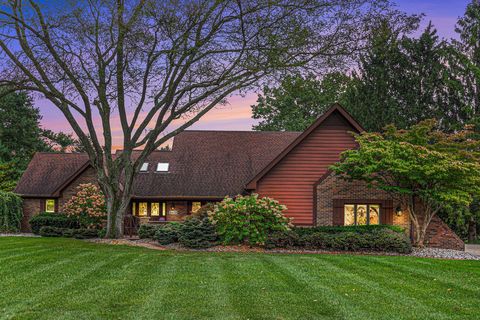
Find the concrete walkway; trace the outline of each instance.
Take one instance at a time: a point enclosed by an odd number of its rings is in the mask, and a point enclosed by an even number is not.
[[[465,252],[475,255],[480,256],[480,244],[466,244],[465,247]]]

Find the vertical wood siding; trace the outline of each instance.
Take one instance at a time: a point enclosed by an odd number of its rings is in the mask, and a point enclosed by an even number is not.
[[[293,218],[293,223],[299,225],[314,225],[313,186],[326,172],[329,166],[338,161],[341,152],[356,146],[353,136],[350,132],[356,131],[339,112],[334,112],[289,153],[258,182],[256,192],[263,196],[270,196],[288,207],[286,215]]]

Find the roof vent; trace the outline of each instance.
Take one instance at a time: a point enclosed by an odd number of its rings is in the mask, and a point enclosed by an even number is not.
[[[168,172],[169,168],[169,163],[158,163],[157,166],[157,170],[155,171],[160,172]]]

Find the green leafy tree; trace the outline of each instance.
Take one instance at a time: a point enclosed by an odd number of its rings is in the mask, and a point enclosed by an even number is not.
[[[41,136],[42,131],[39,122],[41,118],[38,108],[35,108],[32,103],[32,99],[23,91],[18,93],[9,93],[0,98],[0,162],[5,163],[18,160],[18,164],[21,168],[25,168],[31,158],[36,151],[42,150],[46,150],[46,146],[43,142]]]
[[[42,130],[42,136],[44,141],[49,149],[56,152],[84,152],[84,149],[80,141],[73,136],[73,134],[66,133],[62,132],[55,132],[48,130]]]
[[[388,192],[407,209],[415,231],[415,245],[420,246],[424,245],[426,230],[432,218],[441,210],[454,205],[469,206],[474,198],[480,194],[480,164],[478,154],[479,147],[478,142],[468,138],[472,130],[465,130],[452,134],[445,133],[438,130],[438,123],[434,120],[427,120],[413,126],[408,130],[400,130],[392,125],[387,127],[384,133],[364,133],[354,136],[359,145],[359,149],[344,151],[340,162],[332,166],[333,171],[341,177],[351,180],[359,180],[367,182],[369,186]]]
[[[467,6],[464,16],[459,18],[455,30],[459,36],[459,40],[452,40],[461,54],[458,59],[452,63],[453,68],[457,67],[456,71],[457,75],[461,77],[463,88],[462,93],[467,100],[471,105],[474,117],[480,117],[480,1],[474,0]]]
[[[283,79],[277,88],[264,87],[263,94],[259,95],[257,100],[257,104],[252,106],[253,118],[261,120],[259,124],[253,126],[253,130],[264,131],[303,131],[331,106],[335,102],[342,104],[345,102],[344,95],[351,80],[350,77],[339,72],[328,73],[323,79],[318,80],[313,76],[302,77],[301,75],[288,76]]]
[[[382,25],[372,37],[370,49],[361,59],[359,70],[354,75],[355,80],[347,93],[347,101],[346,106],[353,115],[364,127],[368,131],[379,131],[385,126],[392,123],[401,128],[406,128],[423,120],[434,117],[439,120],[441,127],[448,130],[459,129],[470,119],[470,115],[465,111],[468,107],[461,95],[461,82],[449,72],[448,62],[453,48],[446,42],[438,37],[436,30],[430,22],[419,38],[412,38],[394,31],[389,24]]]

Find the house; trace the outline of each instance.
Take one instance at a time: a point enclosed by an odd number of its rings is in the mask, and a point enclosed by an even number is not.
[[[128,214],[139,216],[142,222],[172,221],[179,220],[197,210],[205,203],[219,201],[227,195],[233,196],[253,192],[276,199],[288,208],[286,214],[293,219],[293,223],[301,226],[369,224],[391,224],[403,226],[410,231],[409,215],[383,191],[371,189],[361,182],[348,182],[337,178],[329,172],[329,166],[339,160],[342,151],[357,147],[351,132],[362,132],[361,126],[339,105],[334,105],[304,132],[199,131],[186,131],[175,137],[171,151],[155,151],[143,165],[135,180],[132,199]],[[16,192],[24,198],[24,213],[23,230],[29,230],[28,219],[41,211],[58,212],[73,194],[80,183],[95,182],[95,174],[85,154],[66,154],[36,153],[17,186]],[[438,217],[429,226],[427,241],[431,246],[463,249],[464,244]]]

